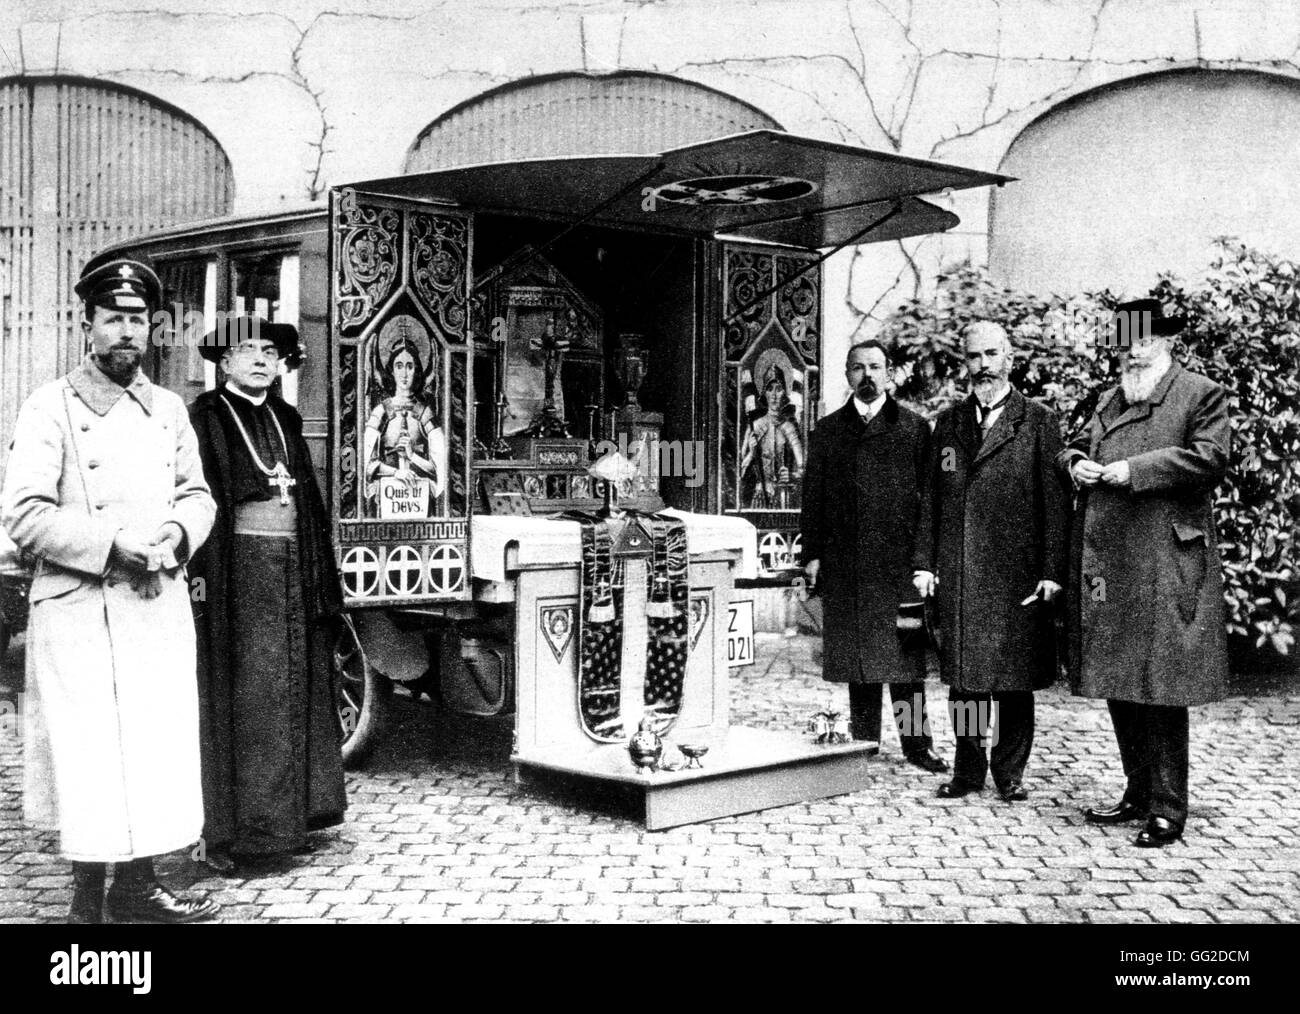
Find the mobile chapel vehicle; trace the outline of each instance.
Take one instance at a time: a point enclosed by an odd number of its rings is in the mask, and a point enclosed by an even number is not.
[[[648,155],[541,158],[416,173],[335,187],[327,207],[176,228],[113,249],[155,263],[178,329],[188,313],[247,312],[297,324],[308,352],[304,368],[285,379],[285,396],[298,404],[332,512],[348,617],[336,657],[346,758],[358,763],[374,743],[394,684],[465,714],[514,713],[516,773],[555,771],[631,784],[645,795],[647,827],[656,828],[851,790],[865,784],[864,744],[816,744],[808,735],[732,727],[728,707],[729,663],[753,661],[733,629],[746,623],[734,582],[788,577],[798,566],[799,487],[809,431],[822,406],[821,261],[845,246],[947,230],[958,218],[917,195],[1005,182],[1005,177],[760,129]],[[157,381],[191,397],[218,379],[178,334],[158,349]],[[642,719],[652,741],[688,746],[691,767],[629,760],[628,737]],[[603,519],[608,481],[637,513]],[[588,473],[592,460],[617,447],[624,471]]]

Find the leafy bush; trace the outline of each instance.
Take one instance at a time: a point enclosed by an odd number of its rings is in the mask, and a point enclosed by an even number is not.
[[[1300,579],[1296,567],[1296,525],[1300,507],[1300,265],[1221,238],[1218,253],[1203,279],[1190,286],[1163,275],[1151,294],[1161,299],[1169,312],[1185,314],[1189,322],[1173,352],[1176,359],[1228,389],[1234,430],[1230,472],[1218,491],[1216,512],[1223,557],[1229,632],[1282,655],[1288,654],[1300,617]],[[935,298],[908,302],[886,321],[882,338],[893,349],[898,396],[930,415],[965,394],[960,334],[973,319],[997,320],[1012,334],[1018,353],[1011,380],[1017,388],[1058,412],[1067,441],[1083,430],[1102,391],[1115,383],[1115,357],[1093,346],[1090,331],[1067,327],[1070,322],[1102,320],[1119,299],[1107,290],[1066,299],[1041,297],[993,286],[984,271],[965,264],[941,276]]]

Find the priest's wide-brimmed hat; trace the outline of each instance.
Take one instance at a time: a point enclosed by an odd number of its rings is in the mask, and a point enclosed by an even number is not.
[[[89,305],[130,312],[145,313],[161,304],[162,286],[156,273],[146,263],[128,258],[117,258],[105,261],[94,259],[88,262],[74,288],[75,295]]]
[[[293,325],[268,321],[258,316],[245,315],[225,317],[219,320],[217,326],[204,336],[198,348],[201,356],[212,362],[219,362],[225,352],[248,340],[261,340],[271,342],[279,353],[281,360],[288,369],[295,369],[301,364],[305,356],[298,331]]]

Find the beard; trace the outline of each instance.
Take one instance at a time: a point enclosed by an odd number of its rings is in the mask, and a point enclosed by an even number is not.
[[[1004,378],[996,374],[986,372],[982,372],[972,377],[972,386],[978,398],[982,401],[987,402],[992,394],[999,388],[1001,383]]]
[[[1172,364],[1169,353],[1165,352],[1146,364],[1140,365],[1130,363],[1122,368],[1120,378],[1120,385],[1127,402],[1133,403],[1146,401]]]
[[[124,385],[133,379],[142,362],[142,351],[133,345],[114,346],[105,353],[94,355],[95,361],[103,373],[115,381]]]
[[[879,387],[872,377],[864,375],[858,385],[855,393],[860,400],[869,404],[878,398],[881,392]]]

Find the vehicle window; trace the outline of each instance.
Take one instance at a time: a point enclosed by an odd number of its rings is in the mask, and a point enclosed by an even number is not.
[[[213,262],[200,258],[157,261],[155,266],[163,288],[163,302],[152,322],[149,356],[149,372],[156,383],[178,393],[188,402],[205,388],[204,362],[198,353],[197,344],[207,326],[209,291]]]
[[[273,322],[298,325],[299,257],[296,252],[275,251],[233,256],[230,261],[230,310],[235,313],[257,315]],[[297,372],[281,373],[274,389],[290,404],[297,405],[298,377]]]

